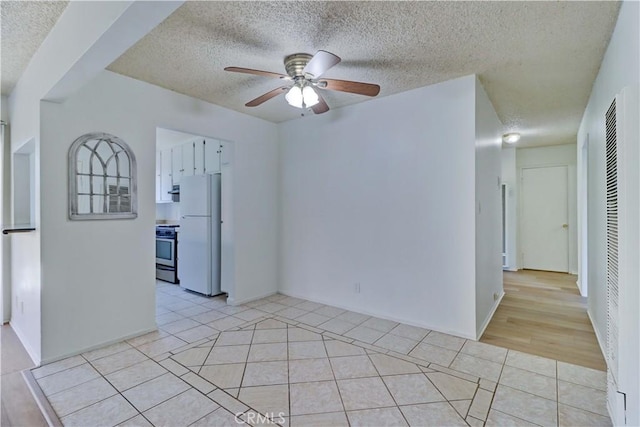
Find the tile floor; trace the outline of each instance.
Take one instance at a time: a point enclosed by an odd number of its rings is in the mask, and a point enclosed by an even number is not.
[[[605,404],[605,373],[336,308],[278,294],[239,307],[227,306],[223,297],[207,298],[184,291],[174,285],[157,282],[157,315],[158,331],[34,369],[32,373],[64,426],[211,426],[279,424],[289,426],[425,426],[578,425],[611,426]]]

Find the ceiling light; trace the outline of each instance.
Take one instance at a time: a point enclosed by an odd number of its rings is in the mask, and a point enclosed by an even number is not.
[[[319,96],[311,86],[305,85],[302,87],[299,85],[294,85],[288,92],[285,96],[285,98],[290,105],[299,108],[306,108],[311,107],[315,105],[319,102]]]
[[[286,101],[292,106],[299,108],[303,108],[303,96],[302,89],[298,86],[294,85],[285,96]]]
[[[305,86],[302,91],[303,99],[303,101],[306,107],[311,107],[315,105],[319,102],[319,98],[318,95],[311,86]]]
[[[519,141],[521,136],[520,133],[505,133],[502,138],[503,142],[510,144],[511,144],[515,143]]]

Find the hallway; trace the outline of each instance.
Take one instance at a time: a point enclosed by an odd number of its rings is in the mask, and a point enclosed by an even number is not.
[[[1,394],[0,425],[5,426],[47,427],[47,423],[40,411],[22,376],[21,370],[33,367],[33,363],[15,333],[8,324],[0,326],[0,340],[1,378]]]
[[[504,271],[504,286],[505,296],[480,340],[482,342],[600,370],[606,370],[606,365],[595,334],[587,313],[587,299],[580,296],[576,283],[576,276],[562,273],[530,270],[522,270],[517,272]]]

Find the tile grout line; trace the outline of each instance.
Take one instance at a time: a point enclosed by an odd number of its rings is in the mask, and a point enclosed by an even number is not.
[[[332,364],[330,358],[329,353],[326,347],[326,342],[325,337],[321,334],[321,338],[325,352],[327,356],[327,361],[332,374],[334,383],[340,399],[343,410],[344,415],[347,420],[348,425],[351,426],[351,423],[348,416],[342,393],[338,384]]]
[[[410,425],[405,415],[401,409],[400,406],[391,392],[388,386],[384,380],[377,367],[371,358],[369,352],[368,354],[365,349],[365,354],[376,371],[378,375],[378,376],[398,409],[398,410],[409,427]],[[422,370],[418,368],[420,371]],[[429,381],[427,377],[427,381]]]

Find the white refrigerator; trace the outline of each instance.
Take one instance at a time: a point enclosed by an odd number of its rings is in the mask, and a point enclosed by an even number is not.
[[[183,177],[180,184],[180,210],[181,214],[178,238],[178,274],[181,288],[193,291],[206,295],[216,295],[221,293],[220,277],[221,213],[221,174],[206,174],[204,175]]]

